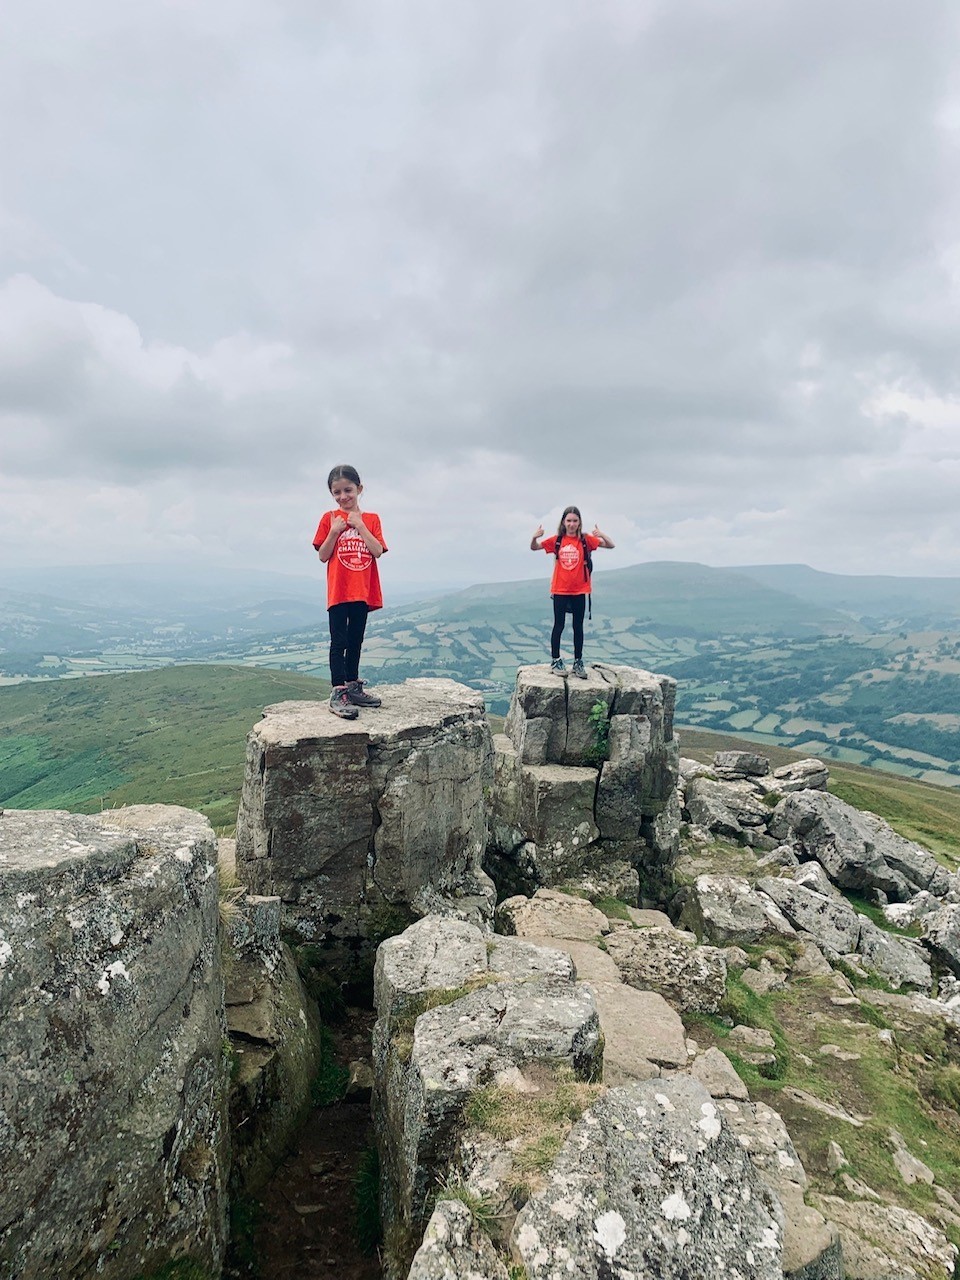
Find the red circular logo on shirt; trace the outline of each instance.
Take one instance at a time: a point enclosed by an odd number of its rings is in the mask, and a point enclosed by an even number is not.
[[[344,568],[352,571],[361,572],[369,568],[373,560],[372,554],[360,535],[349,530],[343,532],[337,542],[337,559]]]
[[[564,542],[561,546],[558,557],[560,565],[564,570],[572,570],[577,568],[580,562],[581,556],[581,550],[579,542],[573,543]]]

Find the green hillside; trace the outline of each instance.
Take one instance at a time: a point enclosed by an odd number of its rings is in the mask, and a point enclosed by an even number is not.
[[[19,809],[56,808],[87,813],[134,803],[154,802],[180,804],[203,812],[218,829],[235,823],[243,770],[246,735],[265,705],[289,699],[326,698],[330,685],[308,676],[257,668],[187,665],[127,674],[0,687],[0,806]]]
[[[740,572],[684,562],[652,562],[608,570],[599,551],[594,558],[595,570],[593,585],[595,608],[606,616],[629,616],[639,628],[665,629],[671,634],[709,637],[718,634],[755,634],[761,621],[764,634],[798,636],[858,631],[857,625],[848,617],[828,607],[815,606]],[[390,623],[401,618],[421,621],[436,617],[448,622],[464,621],[496,626],[500,623],[543,625],[548,611],[548,588],[552,562],[542,555],[536,562],[541,571],[538,577],[518,582],[477,585],[425,604],[394,611],[388,616]]]

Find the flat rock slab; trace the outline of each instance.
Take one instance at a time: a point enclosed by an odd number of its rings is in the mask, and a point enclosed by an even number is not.
[[[604,914],[585,900],[550,889],[539,889],[532,898],[517,896],[506,900],[498,906],[497,915],[498,928],[524,938],[581,940],[591,942],[610,932],[610,922]]]
[[[444,679],[412,679],[396,685],[377,685],[376,691],[383,701],[380,708],[359,708],[359,717],[351,722],[330,714],[327,698],[315,702],[287,701],[266,706],[263,712],[264,721],[256,727],[260,738],[267,746],[290,747],[304,741],[330,739],[383,741],[438,725],[451,724],[485,715],[482,695],[457,682]]]
[[[689,1059],[683,1025],[678,1015],[664,999],[655,992],[637,990],[622,983],[591,982],[596,995],[601,1028],[604,1038],[604,1082],[611,1085],[620,1085],[636,1079],[646,1079],[658,1073],[660,1068],[675,1070],[686,1066]]]
[[[574,963],[577,979],[583,981],[618,984],[622,981],[618,967],[609,955],[591,942],[567,939],[545,938],[541,939],[534,938],[527,940],[546,947],[553,947],[569,955]]]

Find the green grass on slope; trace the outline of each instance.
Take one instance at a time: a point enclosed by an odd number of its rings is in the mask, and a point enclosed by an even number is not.
[[[0,806],[17,809],[60,808],[82,813],[134,803],[177,803],[203,812],[217,828],[234,824],[243,774],[246,736],[266,704],[287,700],[312,700],[325,698],[329,685],[311,677],[264,669],[193,665],[78,680],[23,684],[0,689]]]
[[[873,812],[889,823],[899,834],[924,846],[954,869],[960,862],[960,791],[954,788],[939,787],[899,775],[826,760],[830,775],[829,790],[855,807]],[[700,730],[678,728],[682,755],[708,764],[717,750],[746,750],[768,757],[774,768],[799,758],[803,753]]]

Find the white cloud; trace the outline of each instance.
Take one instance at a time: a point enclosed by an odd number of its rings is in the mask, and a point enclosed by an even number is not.
[[[234,0],[138,8],[110,0],[83,14],[62,0],[43,0],[14,14],[0,56],[0,111],[18,123],[0,139],[5,188],[0,227],[0,562],[67,559],[49,516],[68,529],[71,558],[188,556],[301,569],[330,464],[347,459],[359,467],[393,544],[387,573],[418,580],[530,575],[529,531],[574,500],[618,542],[606,565],[662,556],[727,564],[788,559],[839,570],[956,573],[957,370],[957,15],[945,0],[908,11],[894,0],[854,0],[848,5],[647,0],[419,3]]]

